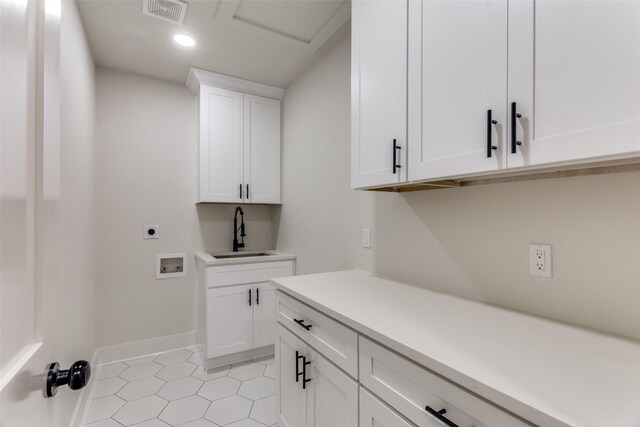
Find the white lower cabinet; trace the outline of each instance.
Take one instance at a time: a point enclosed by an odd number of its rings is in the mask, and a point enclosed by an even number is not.
[[[428,427],[437,426],[448,421],[460,427],[477,427],[498,426],[523,427],[528,425],[511,415],[445,380],[424,368],[360,335],[359,347],[360,372],[359,376],[361,384],[381,398],[419,427]]]
[[[525,427],[530,425],[519,418],[370,339],[319,311],[278,290],[276,296],[277,321],[276,326],[276,403],[277,419],[280,427],[436,427],[440,426],[477,427]],[[353,353],[344,350],[345,344],[356,353],[358,370],[353,375],[340,366],[352,367],[350,357],[345,359],[336,355]],[[319,332],[324,327],[324,340],[313,340],[313,331]],[[358,338],[356,346],[350,342],[350,332]]]
[[[275,336],[275,320],[276,316],[275,305],[275,287],[268,282],[258,284],[254,285],[253,289],[255,297],[255,304],[253,310],[253,347],[256,348],[274,344]]]
[[[209,319],[207,331],[207,358],[211,358],[247,350],[253,348],[253,308],[250,302],[253,285],[241,285],[228,287],[208,289],[207,294],[207,308],[209,315]]]
[[[347,427],[356,425],[358,418],[358,384],[316,351],[308,348],[308,359],[311,363],[307,368],[307,375],[311,381],[307,385],[307,427]]]
[[[359,427],[413,427],[415,425],[405,420],[391,409],[364,389],[361,386],[360,391],[360,414]],[[435,426],[439,426],[441,424],[435,424]]]
[[[275,329],[275,288],[268,281],[261,284],[232,286],[220,288],[212,288],[207,291],[207,308],[209,312],[209,326],[207,330],[207,358],[212,358],[270,345],[274,345]]]
[[[358,350],[358,334],[354,331],[317,311],[284,294],[279,294],[276,303],[276,312],[278,321],[291,330],[296,335],[308,343],[325,357],[353,377],[357,377]]]
[[[277,400],[276,405],[278,421],[281,427],[352,427],[358,424],[358,384],[347,375],[286,328],[278,324],[278,335],[276,340],[277,380]]]
[[[277,262],[230,265],[200,268],[198,274],[199,298],[203,298],[206,303],[199,306],[197,335],[202,334],[202,339],[198,339],[198,346],[204,347],[204,360],[209,368],[259,357],[270,353],[270,347],[275,344],[276,304],[275,287],[269,282],[272,278],[290,276],[294,273],[294,261],[279,261]]]
[[[277,371],[276,380],[276,414],[279,427],[297,427],[306,425],[307,412],[306,397],[306,390],[302,390],[299,366],[302,358],[306,353],[306,344],[278,323],[275,350]]]

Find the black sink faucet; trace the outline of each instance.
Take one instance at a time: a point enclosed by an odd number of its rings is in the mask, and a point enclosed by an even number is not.
[[[244,213],[241,207],[237,207],[235,211],[234,218],[234,227],[233,252],[238,252],[238,248],[244,248],[245,244],[244,245],[245,229],[244,219],[243,217]],[[237,223],[237,218],[239,212],[241,217],[241,223],[239,227]],[[241,243],[238,242],[238,237],[237,233],[240,229],[240,233]]]

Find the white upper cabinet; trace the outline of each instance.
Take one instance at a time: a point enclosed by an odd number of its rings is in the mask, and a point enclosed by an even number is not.
[[[409,1],[409,180],[414,181],[464,175],[497,170],[504,167],[505,144],[507,72],[507,0],[495,0],[437,1]]]
[[[407,1],[373,1],[353,0],[352,5],[352,80],[351,84],[352,116],[352,143],[351,154],[352,188],[362,188],[391,185],[406,182],[407,176]]]
[[[277,204],[281,203],[281,101],[285,90],[192,68],[186,81],[189,88],[199,96],[199,163],[198,202]]]
[[[281,202],[280,193],[281,189],[280,178],[280,131],[281,111],[280,102],[276,100],[244,94],[244,151],[245,201],[253,203],[276,204]]]
[[[433,0],[383,1],[353,0],[352,28],[352,188],[392,187],[399,184],[457,178],[549,167],[556,167],[640,156],[640,1],[474,0]],[[393,149],[394,139],[400,149]]]
[[[508,163],[510,167],[581,161],[586,159],[636,155],[640,152],[640,1],[583,1],[521,0],[509,2],[509,109],[515,101],[517,111],[521,116],[515,120],[516,139],[523,144],[515,146],[516,154],[509,154]]]
[[[199,202],[242,202],[241,187],[244,181],[243,174],[244,153],[243,148],[244,141],[243,134],[244,127],[243,116],[243,93],[203,85],[200,90],[199,101],[200,106],[199,183]]]

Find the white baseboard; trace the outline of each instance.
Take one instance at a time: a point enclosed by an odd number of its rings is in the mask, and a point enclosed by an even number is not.
[[[69,426],[72,427],[82,427],[87,416],[93,391],[96,383],[99,369],[98,360],[98,349],[95,350],[90,363],[92,369],[92,373],[89,379],[89,382],[81,391],[74,409]]]
[[[91,361],[92,373],[88,384],[82,390],[75,407],[69,426],[72,427],[82,427],[87,416],[93,392],[101,366],[108,364],[178,349],[186,348],[195,346],[195,331],[192,332],[115,345],[102,347],[96,349]]]
[[[167,351],[195,346],[195,331],[186,333],[161,337],[115,345],[97,348],[99,365],[104,365],[163,352]]]

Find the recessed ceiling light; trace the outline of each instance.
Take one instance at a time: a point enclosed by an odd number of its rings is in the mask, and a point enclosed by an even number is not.
[[[191,47],[195,45],[195,40],[191,37],[187,35],[182,34],[178,34],[174,36],[174,41],[180,45],[183,46],[187,47]]]

